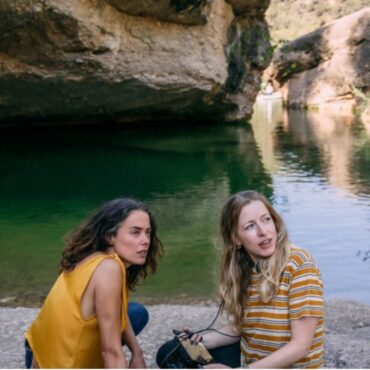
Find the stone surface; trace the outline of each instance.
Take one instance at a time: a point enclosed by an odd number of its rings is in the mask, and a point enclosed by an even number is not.
[[[348,106],[354,106],[356,102],[356,91],[358,90],[364,93],[370,91],[370,6],[362,10],[339,19],[289,43],[275,52],[269,73],[281,87],[285,102],[291,106],[321,106],[339,102],[344,103]]]
[[[50,121],[73,122],[161,120],[184,119],[230,120],[243,118],[250,115],[259,84],[261,71],[271,58],[267,27],[263,17],[268,1],[243,0],[227,2],[223,0],[146,0],[134,1],[102,0],[1,0],[0,5],[0,122]]]
[[[370,306],[358,302],[343,300],[331,300],[326,305],[325,367],[332,368],[370,368]],[[208,306],[202,305],[155,305],[149,307],[150,319],[148,325],[138,337],[145,354],[146,363],[149,368],[157,368],[155,361],[156,352],[161,344],[173,337],[172,329],[180,329],[185,325],[198,330],[205,328],[211,323],[217,312],[217,307],[213,305]],[[23,334],[37,314],[39,309],[23,308],[0,308],[0,368],[24,368]],[[216,328],[222,326],[226,318],[221,318],[215,325]]]
[[[239,15],[258,16],[266,11],[271,1],[267,0],[225,0],[232,5],[234,12],[237,16]]]
[[[204,5],[207,3],[207,0],[128,0],[124,1],[120,0],[106,0],[107,3],[126,14],[137,16],[150,17],[164,21],[172,22],[191,25],[203,25],[207,22],[207,18]]]

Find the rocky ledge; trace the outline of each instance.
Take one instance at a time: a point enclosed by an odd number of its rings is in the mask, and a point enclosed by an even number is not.
[[[116,0],[1,0],[0,5],[0,123],[53,121],[68,122],[121,122],[151,120],[195,119],[202,120],[238,120],[249,116],[260,84],[260,75],[271,59],[268,29],[263,15],[269,4],[269,0],[133,0],[120,1]]]
[[[325,367],[334,368],[370,368],[370,306],[358,302],[343,300],[331,300],[326,305]],[[186,324],[193,328],[200,329],[209,325],[217,313],[217,306],[212,305],[159,305],[149,306],[150,318],[149,324],[139,336],[139,340],[144,350],[148,368],[156,368],[155,357],[156,352],[160,345],[172,337],[172,329],[181,327]],[[23,368],[23,334],[37,314],[38,309],[24,308],[0,308],[0,368]],[[214,325],[217,327],[222,324],[223,318]]]
[[[286,105],[300,107],[335,107],[347,110],[353,108],[359,100],[370,96],[370,6],[357,12],[341,18],[286,44],[275,52],[271,65],[267,73],[280,86]]]

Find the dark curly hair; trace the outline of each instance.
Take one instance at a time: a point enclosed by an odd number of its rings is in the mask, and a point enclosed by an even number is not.
[[[149,216],[151,229],[150,240],[150,245],[145,263],[142,265],[131,265],[127,270],[127,285],[130,290],[133,290],[140,278],[145,279],[149,273],[154,274],[157,268],[159,258],[163,256],[163,246],[157,235],[157,228],[154,216],[144,203],[135,199],[129,198],[120,198],[108,202],[98,209],[68,236],[59,266],[60,272],[73,270],[78,263],[88,256],[95,252],[106,252],[111,246],[109,240],[115,235],[122,224],[132,211],[139,210],[146,212]]]

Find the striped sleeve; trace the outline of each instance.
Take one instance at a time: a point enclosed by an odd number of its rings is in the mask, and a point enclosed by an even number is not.
[[[291,283],[289,289],[289,313],[290,319],[298,319],[309,316],[318,317],[324,317],[323,296],[323,286],[319,269],[318,268],[308,253],[307,251],[301,251],[294,253],[291,260]]]

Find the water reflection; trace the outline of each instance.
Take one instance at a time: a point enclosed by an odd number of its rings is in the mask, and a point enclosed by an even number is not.
[[[26,297],[27,301],[46,293],[56,274],[56,269],[62,247],[62,237],[92,210],[107,200],[122,196],[133,196],[148,202],[157,215],[160,234],[166,248],[166,255],[157,275],[137,290],[140,296],[153,297],[159,300],[192,297],[205,299],[215,296],[217,276],[217,253],[213,243],[217,230],[221,207],[231,194],[244,189],[258,189],[271,199],[286,219],[293,242],[312,251],[319,263],[325,280],[327,296],[353,297],[370,303],[370,259],[365,259],[370,239],[370,135],[360,122],[312,112],[285,111],[276,101],[268,106],[257,107],[251,125],[234,125],[191,127],[179,127],[175,123],[169,127],[121,127],[33,129],[28,132],[0,132],[0,139],[0,254],[0,299],[11,296]]]
[[[367,154],[370,147],[370,132],[367,126],[354,116],[342,116],[315,111],[308,111],[304,112],[296,110],[284,111],[281,101],[268,101],[261,104],[256,105],[254,115],[251,123],[253,128],[254,136],[260,151],[262,161],[266,170],[270,173],[274,173],[282,166],[292,161],[302,169],[314,173],[318,173],[332,185],[355,194],[370,194],[369,173],[364,167],[370,168],[370,160]]]
[[[364,300],[370,303],[370,268],[369,261],[366,257],[370,252],[370,186],[370,136],[362,122],[352,117],[345,117],[317,112],[283,111],[280,103],[270,102],[272,113],[264,107],[256,106],[255,113],[251,124],[264,167],[273,177],[273,202],[282,213],[287,222],[292,241],[312,251],[320,266],[324,277],[327,297],[345,297]]]
[[[0,154],[6,161],[0,162],[0,169],[3,174],[0,184],[0,229],[1,259],[0,292],[2,296],[27,295],[27,299],[44,294],[54,279],[62,245],[62,236],[75,226],[93,209],[107,200],[122,196],[133,196],[148,202],[157,215],[161,238],[166,248],[166,256],[156,276],[148,280],[148,284],[138,289],[141,295],[158,297],[184,295],[207,298],[213,295],[216,285],[217,254],[213,244],[213,239],[216,233],[221,206],[230,194],[241,189],[259,187],[269,196],[272,192],[270,177],[266,174],[259,159],[251,130],[248,126],[184,127],[145,127],[138,129],[116,128],[111,129],[98,128],[87,130],[73,129],[37,130],[26,133],[4,133],[0,138]],[[194,284],[194,277],[199,277],[200,281]]]
[[[266,171],[267,171],[271,174],[275,172],[279,167],[279,162],[275,155],[275,146],[276,138],[275,131],[277,126],[281,124],[281,119],[283,112],[283,108],[281,100],[268,100],[255,104],[254,113],[251,123],[255,140],[258,146],[260,153],[262,162]]]

